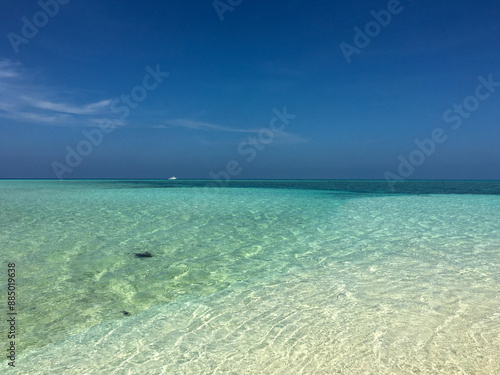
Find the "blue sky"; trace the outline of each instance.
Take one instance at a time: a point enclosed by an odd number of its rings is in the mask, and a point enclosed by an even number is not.
[[[500,46],[500,4],[499,0],[389,1],[317,1],[293,0],[257,1],[219,0],[198,0],[150,1],[46,0],[2,3],[0,15],[0,178],[165,178],[174,175],[185,178],[223,178],[229,171],[231,178],[421,179],[498,179],[500,172]],[[283,123],[275,114],[285,110],[288,116]],[[438,142],[432,137],[437,128],[444,132]],[[341,43],[355,51],[346,58]],[[421,150],[414,141],[428,145]],[[92,134],[94,143],[84,134]]]

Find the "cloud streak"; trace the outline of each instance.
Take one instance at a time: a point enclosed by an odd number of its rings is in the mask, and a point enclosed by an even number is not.
[[[18,63],[5,59],[0,59],[0,118],[41,125],[62,126],[99,126],[105,118],[110,118],[112,99],[106,99],[91,103],[77,104],[63,100],[62,95],[56,91],[41,85],[33,84],[29,78],[30,74]],[[153,128],[168,128],[177,127],[196,131],[253,134],[258,134],[264,127],[246,129],[226,126],[184,118],[179,118],[166,121],[159,125],[151,126],[136,126],[142,128],[146,127]],[[283,131],[277,131],[273,142],[277,144],[289,144],[308,143],[308,139]],[[112,121],[115,126],[126,126],[125,120],[116,119]],[[129,126],[134,127],[131,123]]]
[[[156,126],[159,127],[165,127],[172,126],[184,128],[186,129],[197,130],[212,132],[231,132],[238,133],[257,134],[265,127],[249,129],[241,129],[218,125],[205,122],[196,121],[188,119],[176,119],[172,120],[169,120],[165,122],[168,126]],[[277,131],[275,134],[273,143],[280,144],[295,144],[306,143],[310,141],[309,139],[301,137],[297,135],[283,131]]]
[[[189,129],[211,131],[233,132],[250,133],[258,133],[259,129],[240,129],[222,126],[209,123],[205,122],[196,121],[187,119],[173,119],[175,120],[170,120],[165,123],[168,125],[180,127]]]
[[[35,108],[51,111],[70,114],[85,115],[90,115],[100,113],[101,110],[111,104],[112,100],[104,100],[96,103],[92,103],[81,106],[78,106],[61,103],[57,103],[44,100],[37,99],[29,97],[24,96],[19,98],[27,104]]]
[[[39,85],[33,84],[28,81],[21,65],[6,59],[0,59],[0,117],[18,121],[28,122],[46,125],[69,126],[93,126],[95,122],[89,117],[92,116],[103,116],[109,112],[112,99],[107,99],[93,103],[77,104],[65,102],[59,99],[60,94]]]
[[[18,64],[13,63],[9,60],[5,59],[0,59],[0,78],[10,78],[17,77],[18,73],[15,69],[20,65]]]

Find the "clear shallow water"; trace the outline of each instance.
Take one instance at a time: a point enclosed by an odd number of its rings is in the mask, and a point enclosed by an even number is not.
[[[500,372],[500,186],[499,182],[410,182],[398,185],[396,194],[391,193],[384,182],[334,181],[234,181],[226,188],[205,188],[205,181],[0,181],[0,246],[3,260],[17,263],[19,320],[18,369],[22,373],[210,374],[302,374],[494,374]],[[151,252],[154,258],[138,259],[133,253]]]

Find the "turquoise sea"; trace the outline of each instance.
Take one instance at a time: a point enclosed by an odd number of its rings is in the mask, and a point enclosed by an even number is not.
[[[7,263],[16,263],[17,352],[15,369],[8,368],[5,353],[0,360],[0,373],[25,374],[491,374],[500,374],[500,182],[454,181],[421,181],[398,183],[393,193],[384,181],[232,181],[222,188],[206,187],[209,181],[143,181],[87,180],[77,181],[0,180],[0,251],[2,262],[0,348],[7,353]],[[134,254],[147,252],[153,257],[139,258]]]

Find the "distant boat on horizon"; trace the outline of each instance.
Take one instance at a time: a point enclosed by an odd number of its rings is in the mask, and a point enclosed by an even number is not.
[[[170,180],[175,180],[178,178],[174,176],[173,176],[168,179]]]

